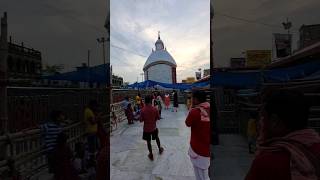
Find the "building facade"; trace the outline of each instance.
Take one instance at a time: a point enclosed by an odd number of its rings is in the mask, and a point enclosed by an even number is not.
[[[165,83],[177,83],[176,70],[177,65],[174,59],[169,53],[166,49],[163,42],[160,38],[160,34],[159,33],[158,38],[158,39],[155,44],[155,50],[152,49],[152,52],[148,58],[143,68],[145,80],[150,80]]]
[[[182,83],[192,83],[196,82],[196,78],[194,77],[188,77],[184,80],[182,80]]]
[[[7,67],[8,78],[10,84],[19,84],[19,82],[25,82],[35,80],[40,78],[42,65],[41,64],[42,59],[41,58],[41,52],[33,49],[25,47],[23,43],[21,43],[21,45],[16,44],[11,41],[11,36],[8,45]]]
[[[312,25],[305,25],[301,26],[300,30],[300,39],[298,45],[299,43],[299,49],[301,49],[305,47],[309,46],[316,43],[320,41],[320,24],[316,24]]]
[[[233,68],[244,68],[246,65],[246,59],[244,58],[231,58],[230,61],[230,67]]]
[[[123,78],[115,75],[112,75],[112,87],[115,88],[119,88],[123,87],[124,83],[123,85]]]
[[[10,84],[13,85],[18,85],[21,83],[25,82],[29,82],[29,83],[33,80],[39,79],[41,75],[41,52],[24,46],[23,42],[20,44],[15,44],[12,40],[11,35],[8,42],[7,43],[8,50],[6,66],[7,76]],[[1,26],[3,32],[7,32],[8,30],[8,26],[4,25]],[[3,36],[5,36],[4,33]]]
[[[210,74],[210,69],[204,69],[203,72],[203,77],[209,76]]]

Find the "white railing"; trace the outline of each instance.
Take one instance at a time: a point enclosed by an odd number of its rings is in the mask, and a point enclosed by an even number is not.
[[[0,160],[0,179],[4,176],[8,176],[10,172],[11,174],[13,171],[15,175],[19,174],[23,179],[27,179],[38,172],[47,167],[47,163],[44,151],[45,150],[43,145],[41,136],[40,129],[33,129],[33,130],[0,136],[0,145],[4,152],[2,152],[2,160]],[[79,142],[84,142],[84,137],[85,133],[82,121],[65,127],[64,130],[68,137],[68,144],[71,149],[75,149],[75,144]],[[110,127],[105,123],[105,129]]]

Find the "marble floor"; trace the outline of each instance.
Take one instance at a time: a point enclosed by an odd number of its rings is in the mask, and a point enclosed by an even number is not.
[[[239,135],[231,134],[223,134],[219,135],[220,145],[211,147],[211,151],[213,154],[214,158],[211,159],[211,174],[214,174],[212,179],[217,180],[239,180],[244,179],[250,167],[251,163],[253,159],[253,155],[249,154],[247,144],[245,138]]]
[[[189,145],[190,129],[185,126],[184,122],[187,114],[187,108],[182,104],[177,112],[171,112],[171,110],[163,110],[163,118],[158,123],[160,141],[165,150],[163,154],[159,156],[157,148],[155,141],[152,141],[154,156],[154,161],[150,161],[147,156],[148,152],[146,142],[142,140],[143,124],[138,122],[133,125],[122,124],[120,128],[114,132],[110,138],[110,144],[111,142],[110,151],[111,149],[110,158],[111,174],[110,179],[113,180],[176,180],[193,180],[195,179],[192,165],[187,154]]]

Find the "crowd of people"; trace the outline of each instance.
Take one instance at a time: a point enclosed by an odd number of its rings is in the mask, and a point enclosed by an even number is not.
[[[122,102],[121,105],[127,119],[129,125],[134,124],[134,121],[140,121],[141,111],[145,105],[145,101],[142,97],[140,93],[139,92],[133,101],[132,101],[129,96],[126,96]],[[156,91],[152,92],[150,96],[151,98],[151,105],[156,108],[159,114],[159,118],[162,119],[162,116],[161,116],[163,108],[164,106],[164,110],[169,110],[170,108],[171,100],[171,96],[173,99],[173,103],[172,112],[177,112],[178,108],[178,95],[176,91],[174,90],[171,94],[167,93],[163,94],[160,93],[162,92]],[[115,117],[115,115],[112,116]]]
[[[311,129],[307,128],[309,112],[309,106],[302,94],[297,92],[283,90],[267,94],[264,98],[259,114],[255,112],[251,113],[248,122],[247,132],[249,153],[255,153],[255,158],[247,175],[245,180],[262,180],[273,179],[290,180],[319,179],[320,175],[320,138],[318,133]],[[46,149],[49,171],[54,174],[55,179],[60,180],[68,179],[72,180],[80,179],[80,174],[86,173],[93,179],[106,179],[107,173],[105,168],[108,167],[107,156],[107,135],[102,125],[102,120],[104,116],[101,112],[99,105],[96,101],[90,101],[84,112],[84,123],[86,127],[86,143],[77,143],[74,151],[71,150],[67,142],[68,138],[61,125],[65,118],[63,111],[52,111],[50,115],[50,120],[41,126]],[[191,97],[188,114],[185,121],[186,126],[191,128],[190,146],[188,152],[194,171],[197,180],[203,180],[208,179],[208,171],[210,164],[210,105],[206,100],[206,93],[202,91],[193,91]],[[135,98],[135,103],[131,102],[129,97],[126,97],[122,104],[129,124],[133,124],[135,120],[143,123],[143,134],[142,139],[146,141],[148,152],[147,156],[152,162],[154,159],[154,153],[152,147],[152,140],[156,141],[159,155],[163,154],[164,149],[161,143],[157,126],[157,121],[161,120],[162,106],[166,110],[170,109],[171,97],[173,97],[173,106],[172,111],[177,113],[178,107],[178,103],[177,92],[162,95],[160,92],[155,92],[142,98],[140,92]]]
[[[185,122],[186,126],[191,128],[191,132],[190,147],[188,153],[194,168],[194,172],[197,180],[203,180],[208,179],[208,171],[210,163],[210,104],[206,100],[206,93],[203,91],[195,91],[192,95],[192,100],[187,108],[190,110]],[[173,97],[173,101],[172,112],[178,112],[178,95],[176,91],[173,91],[171,95],[166,93],[163,97],[160,92],[154,92],[150,95],[145,96],[144,101],[142,99],[140,93],[135,97],[137,108],[139,111],[139,119],[143,124],[143,134],[142,139],[147,141],[148,157],[152,162],[154,159],[154,154],[152,150],[151,140],[155,140],[160,155],[165,151],[160,141],[159,130],[157,127],[157,121],[162,119],[161,115],[163,104],[166,110],[170,110],[171,96]],[[134,112],[128,97],[127,96],[122,104],[128,120],[128,124],[131,124],[131,118]],[[131,113],[131,115],[127,114]]]
[[[152,162],[154,158],[152,150],[151,140],[155,140],[159,150],[159,154],[163,153],[164,149],[161,145],[159,135],[159,130],[156,125],[158,120],[163,119],[162,114],[163,106],[165,110],[169,110],[171,102],[171,97],[173,97],[173,103],[172,112],[178,112],[178,93],[174,90],[171,94],[167,93],[161,95],[161,92],[157,91],[152,92],[151,95],[148,95],[143,98],[139,92],[135,98],[134,104],[127,95],[122,103],[122,107],[125,113],[129,125],[134,124],[134,121],[139,121],[143,123],[143,135],[142,139],[147,142],[147,147],[149,152],[148,157]]]
[[[103,119],[107,117],[103,114],[97,101],[93,100],[88,103],[88,104],[84,111],[85,137],[86,141],[76,143],[74,149],[69,146],[67,132],[65,132],[62,124],[65,120],[65,116],[63,112],[58,110],[53,110],[50,115],[50,119],[48,121],[41,125],[41,131],[45,147],[45,151],[47,159],[49,172],[53,174],[55,180],[80,180],[83,176],[85,179],[100,180],[105,180],[107,176],[105,168],[108,167],[107,156],[107,133],[103,126]]]

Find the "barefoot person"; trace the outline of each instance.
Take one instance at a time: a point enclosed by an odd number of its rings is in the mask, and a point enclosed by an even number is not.
[[[190,111],[185,122],[187,127],[191,127],[191,136],[189,152],[188,153],[192,162],[194,169],[196,180],[204,180],[208,179],[208,170],[210,163],[210,108],[210,104],[206,100],[206,93],[202,91],[194,91],[193,94],[193,107]]]
[[[247,175],[246,180],[316,180],[320,178],[320,139],[319,135],[315,130],[307,128],[308,124],[309,106],[304,98],[303,94],[287,90],[280,90],[265,97],[261,112],[259,123],[258,150],[257,148],[256,156]]]
[[[143,131],[143,140],[146,140],[147,142],[147,146],[149,151],[149,155],[148,156],[150,160],[153,160],[153,156],[152,149],[151,140],[156,140],[157,145],[159,150],[159,152],[161,155],[164,149],[161,147],[160,140],[158,134],[159,132],[157,127],[156,126],[156,121],[160,119],[158,111],[155,107],[152,106],[152,97],[150,96],[146,96],[145,99],[145,105],[143,109],[141,110],[140,121],[140,122],[144,122]]]
[[[173,111],[177,112],[178,106],[179,106],[178,101],[178,95],[175,89],[173,92],[173,109],[174,107]]]
[[[158,106],[158,108],[160,119],[162,119],[161,113],[162,111],[162,100],[161,93],[159,92],[157,92],[157,96],[156,99]]]
[[[170,106],[170,96],[167,92],[167,94],[165,94],[165,109],[168,110]]]

